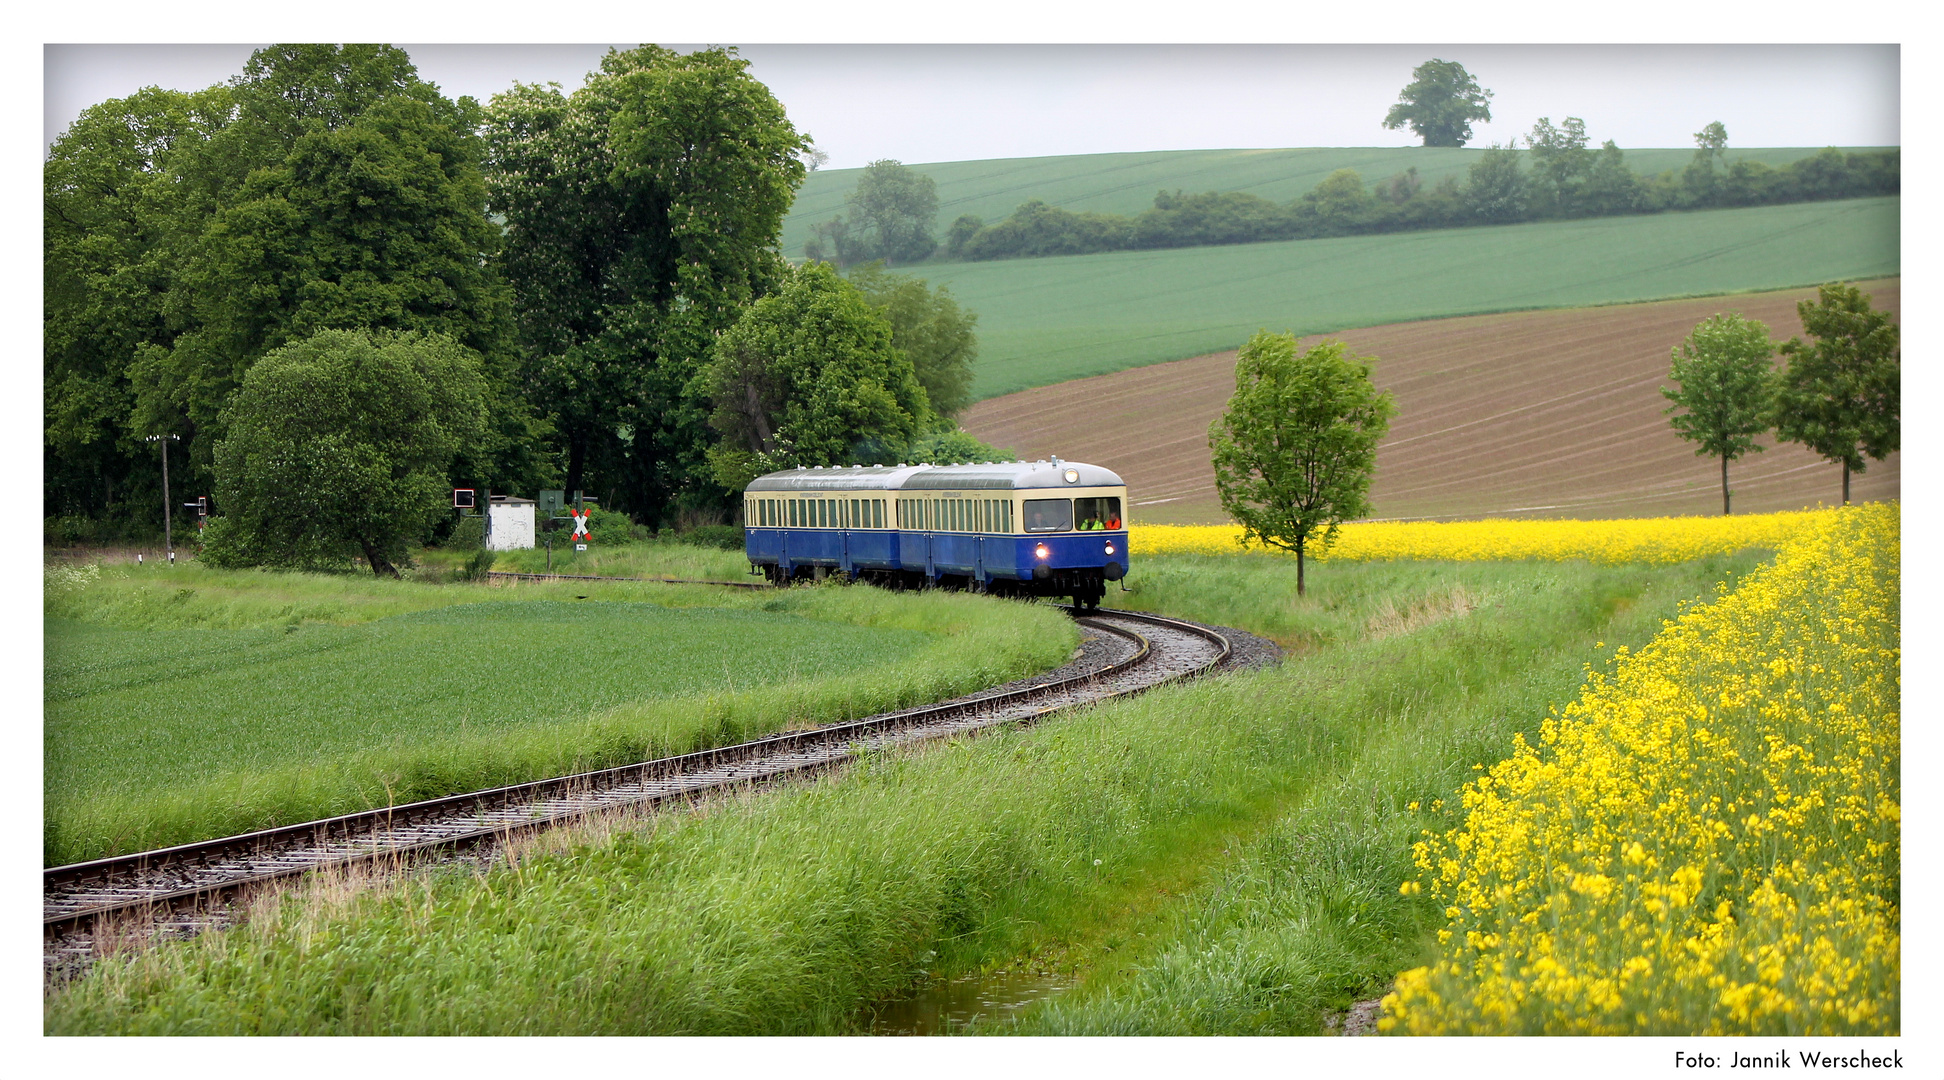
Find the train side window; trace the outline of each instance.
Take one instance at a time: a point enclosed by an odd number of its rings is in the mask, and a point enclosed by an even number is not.
[[[884,528],[884,520],[885,500],[879,499],[873,501],[873,527],[880,529]]]
[[[1073,499],[1033,499],[1024,501],[1024,513],[1025,531],[1029,533],[1058,532],[1070,530],[1073,523]]]

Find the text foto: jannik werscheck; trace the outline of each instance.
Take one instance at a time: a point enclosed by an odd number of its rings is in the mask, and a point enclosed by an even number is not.
[[[1728,1069],[1776,1070],[1798,1068],[1815,1069],[1902,1069],[1904,1065],[1900,1050],[1894,1048],[1884,1053],[1874,1053],[1866,1049],[1860,1049],[1853,1053],[1830,1053],[1818,1050],[1778,1050],[1769,1054],[1751,1054],[1734,1051],[1721,1055],[1681,1050],[1674,1052],[1676,1069],[1721,1069],[1725,1059]]]

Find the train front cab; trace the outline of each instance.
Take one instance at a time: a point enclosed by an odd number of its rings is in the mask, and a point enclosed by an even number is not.
[[[1125,511],[1125,488],[1096,488],[1054,493],[1022,493],[1021,516],[1024,533],[1016,542],[1016,575],[1037,595],[1072,595],[1076,605],[1098,606],[1108,583],[1121,581],[1129,564]]]
[[[1012,595],[1072,596],[1076,605],[1098,606],[1109,582],[1119,581],[1127,571],[1126,490],[1119,477],[1104,468],[1056,461],[951,467],[914,474],[905,484],[897,508],[905,570],[936,583]]]

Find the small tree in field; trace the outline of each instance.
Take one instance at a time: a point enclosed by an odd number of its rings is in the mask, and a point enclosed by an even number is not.
[[[485,433],[486,386],[477,357],[445,336],[328,330],[269,353],[251,367],[227,413],[228,433],[214,450],[218,504],[224,516],[212,522],[205,557],[215,565],[313,565],[347,561],[352,552],[361,553],[376,576],[394,576],[410,542],[422,540],[439,516],[449,511],[449,466],[455,456]]]
[[[1325,341],[1299,354],[1295,335],[1259,331],[1239,351],[1236,370],[1237,387],[1224,415],[1210,428],[1210,442],[1222,506],[1245,530],[1244,542],[1259,542],[1295,553],[1298,563],[1298,594],[1305,594],[1304,559],[1307,551],[1325,552],[1342,521],[1366,516],[1377,445],[1396,410],[1391,396],[1371,384],[1369,358],[1350,358],[1343,342]]]
[[[1678,384],[1675,389],[1662,388],[1660,392],[1674,404],[1665,410],[1677,435],[1697,444],[1695,454],[1720,457],[1724,516],[1731,513],[1727,463],[1747,452],[1764,450],[1754,438],[1772,428],[1774,373],[1770,360],[1775,350],[1766,325],[1733,313],[1716,315],[1702,322],[1672,354],[1670,377]]]
[[[1781,439],[1802,444],[1826,459],[1842,463],[1842,502],[1849,503],[1850,473],[1865,471],[1866,458],[1880,460],[1900,447],[1900,332],[1887,313],[1871,308],[1869,297],[1848,284],[1820,286],[1818,303],[1800,302],[1797,310],[1811,343],[1793,337],[1779,349],[1789,359],[1776,400],[1776,428]]]

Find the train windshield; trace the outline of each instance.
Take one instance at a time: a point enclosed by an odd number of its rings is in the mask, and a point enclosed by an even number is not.
[[[1117,530],[1123,527],[1121,515],[1121,500],[1117,497],[1100,497],[1096,498],[1083,498],[1075,500],[1075,517],[1079,530]]]
[[[1064,531],[1071,529],[1073,521],[1073,501],[1068,499],[1024,500],[1024,519],[1025,531],[1029,533]]]

